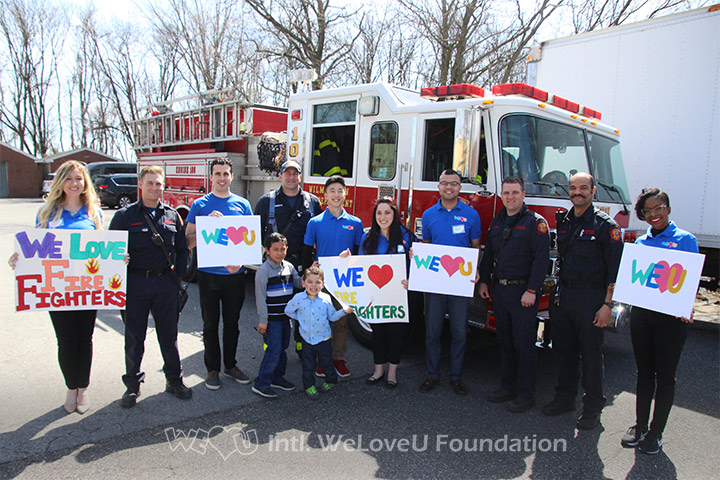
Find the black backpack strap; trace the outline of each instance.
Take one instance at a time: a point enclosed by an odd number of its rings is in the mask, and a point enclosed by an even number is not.
[[[175,270],[175,266],[171,258],[164,241],[158,245],[162,251],[170,268],[173,278],[179,289],[184,290],[180,279]],[[141,209],[145,217],[147,222],[150,229],[154,235],[160,236],[160,235],[152,220],[152,219],[144,206],[141,206]]]
[[[273,234],[278,232],[277,228],[277,224],[275,214],[275,208],[277,192],[279,190],[274,190],[270,193],[269,204],[269,211],[268,224],[271,226]]]

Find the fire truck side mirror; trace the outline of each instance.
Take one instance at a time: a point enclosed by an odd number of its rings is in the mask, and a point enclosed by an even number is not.
[[[453,155],[453,169],[459,172],[463,178],[475,178],[478,174],[479,152],[481,137],[480,132],[481,120],[480,111],[476,109],[459,109],[456,114]]]

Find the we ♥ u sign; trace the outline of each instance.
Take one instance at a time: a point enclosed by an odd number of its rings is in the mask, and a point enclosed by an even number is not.
[[[410,290],[459,296],[472,297],[474,293],[475,284],[471,282],[476,278],[478,250],[473,248],[466,248],[420,243],[414,243],[413,248],[413,256],[410,263],[409,288]]]
[[[408,322],[407,293],[401,283],[406,277],[405,255],[362,255],[343,258],[339,257],[320,257],[318,261],[325,275],[326,288],[340,303],[350,306],[358,318],[368,323]]]
[[[217,217],[203,216],[196,219],[198,267],[208,267],[248,265],[258,264],[262,262],[262,251],[260,229],[260,216],[229,216]]]

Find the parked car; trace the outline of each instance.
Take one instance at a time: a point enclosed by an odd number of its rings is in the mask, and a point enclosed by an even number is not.
[[[138,176],[134,172],[133,174],[118,174],[97,176],[95,180],[95,185],[101,204],[111,207],[115,207],[122,208],[129,205],[137,200]]]
[[[49,194],[55,175],[55,173],[50,173],[47,178],[43,181],[42,186],[42,197],[44,198]]]
[[[99,176],[117,174],[137,174],[137,163],[117,162],[95,162],[87,165],[87,169],[94,184],[97,184],[96,180]]]

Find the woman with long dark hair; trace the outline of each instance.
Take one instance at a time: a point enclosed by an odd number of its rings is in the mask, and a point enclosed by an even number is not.
[[[622,446],[628,448],[637,447],[642,453],[655,454],[659,452],[662,446],[662,436],[674,399],[676,370],[687,335],[688,324],[693,322],[692,315],[688,318],[681,318],[638,307],[633,307],[630,324],[632,343],[637,365],[636,424],[629,429],[621,441]],[[636,240],[636,244],[698,253],[697,239],[689,232],[679,229],[669,218],[671,211],[668,195],[657,188],[647,188],[642,191],[637,200],[635,210],[639,219],[644,220],[650,225],[646,234]],[[652,421],[649,424],[651,404],[654,396],[655,403]]]
[[[39,210],[36,220],[36,228],[87,230],[102,230],[102,213],[98,204],[95,190],[85,166],[77,161],[71,160],[62,164],[57,171],[45,204]],[[74,311],[53,311],[49,312],[58,342],[58,360],[68,389],[64,407],[69,414],[75,411],[82,414],[90,408],[88,392],[93,347],[92,340],[97,310],[76,310]],[[15,253],[10,257],[9,264],[14,269],[19,256]]]
[[[378,199],[373,211],[371,229],[362,236],[359,254],[403,254],[407,256],[415,237],[401,224],[399,211],[392,198],[388,197]],[[401,358],[403,345],[407,334],[408,323],[371,323],[372,333],[371,342],[375,366],[374,373],[365,381],[370,385],[377,384],[385,374],[384,369],[385,363],[389,364],[387,373],[386,386],[391,389],[397,387],[397,368]]]

